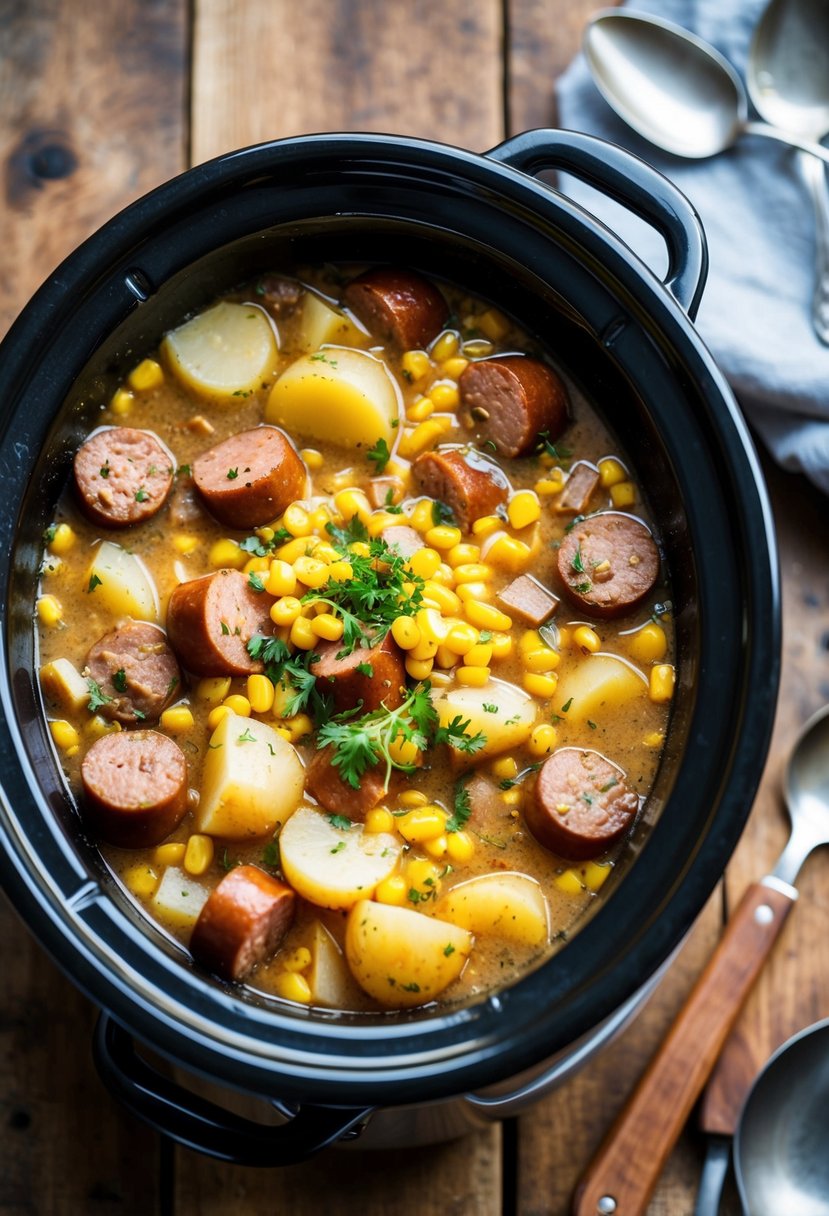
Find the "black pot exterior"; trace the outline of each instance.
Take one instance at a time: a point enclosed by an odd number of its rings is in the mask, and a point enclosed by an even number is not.
[[[0,452],[5,485],[0,544],[12,557],[0,572],[4,608],[2,694],[6,718],[0,737],[2,878],[9,895],[44,946],[80,987],[141,1039],[196,1071],[257,1094],[336,1106],[388,1105],[456,1095],[514,1075],[571,1044],[625,1002],[665,960],[701,910],[742,830],[762,769],[773,716],[778,671],[779,619],[773,527],[752,446],[732,396],[673,293],[693,310],[704,274],[703,246],[667,208],[675,194],[639,162],[584,136],[539,131],[495,150],[493,159],[417,140],[368,136],[317,136],[258,146],[196,168],[133,205],[82,246],[41,289],[0,348],[4,408]],[[67,798],[40,710],[32,620],[41,535],[68,473],[71,455],[122,365],[147,352],[180,316],[259,270],[321,260],[398,261],[447,278],[494,300],[541,340],[602,411],[632,457],[662,531],[677,612],[679,684],[667,748],[642,828],[626,847],[633,872],[559,953],[519,984],[475,1004],[449,1012],[337,1016],[242,994],[206,976],[135,911],[110,879]],[[601,223],[515,167],[561,166],[592,178],[664,227],[672,254],[668,291]]]

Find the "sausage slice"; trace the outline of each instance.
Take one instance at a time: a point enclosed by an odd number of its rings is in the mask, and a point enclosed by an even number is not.
[[[509,612],[520,617],[534,627],[543,623],[557,611],[559,599],[543,584],[530,574],[524,574],[513,580],[497,594],[497,599]]]
[[[658,577],[660,564],[658,549],[648,528],[638,518],[619,512],[602,512],[580,521],[564,536],[557,554],[558,571],[564,587],[572,601],[592,615],[605,618],[618,617],[632,610],[650,593]]]
[[[161,629],[151,624],[138,621],[129,621],[99,639],[87,654],[85,673],[97,683],[107,701],[97,711],[104,717],[128,724],[156,721],[181,689],[181,674],[177,660]]]
[[[204,453],[194,461],[192,468],[195,485],[210,513],[223,524],[238,529],[254,528],[270,522],[280,515],[289,504],[302,497],[306,486],[307,474],[304,464],[283,432],[274,427],[262,426],[235,434]]]
[[[256,291],[258,300],[277,318],[292,313],[304,294],[303,286],[297,280],[274,274],[267,274],[258,282]]]
[[[384,782],[385,769],[381,766],[367,769],[361,778],[359,788],[355,788],[343,779],[338,768],[332,763],[333,747],[327,747],[315,755],[306,772],[306,790],[320,805],[330,812],[344,815],[356,822],[364,822],[367,811],[378,805],[386,794]]]
[[[470,363],[458,379],[462,408],[473,426],[478,441],[492,443],[499,453],[507,457],[515,457],[528,454],[536,449],[542,431],[552,442],[559,437],[568,422],[568,399],[564,384],[556,373],[545,364],[528,356],[512,355]]]
[[[274,955],[291,924],[295,913],[296,897],[294,891],[284,883],[254,866],[241,865],[231,870],[219,883],[207,899],[192,931],[190,949],[196,959],[223,979],[233,982],[241,981],[258,965]]]
[[[96,835],[113,845],[124,848],[140,848],[158,844],[173,831],[187,811],[187,766],[184,753],[172,739],[153,730],[136,730],[107,734],[97,739],[88,750],[81,764],[84,816]]]
[[[423,539],[417,531],[408,525],[393,525],[383,529],[380,535],[387,545],[406,560],[410,559],[414,554],[424,547]]]
[[[446,504],[451,510],[459,527],[467,532],[478,518],[492,514],[505,503],[508,495],[508,482],[501,470],[479,453],[472,450],[449,449],[425,452],[416,459],[412,467],[415,482],[425,494]]]
[[[382,642],[372,647],[358,647],[349,655],[338,657],[343,648],[342,641],[323,642],[314,648],[318,658],[310,664],[309,670],[315,675],[317,691],[323,696],[333,697],[334,713],[340,713],[360,705],[360,713],[368,713],[383,705],[389,709],[397,708],[402,702],[406,676],[402,652],[388,633]]]
[[[363,273],[348,284],[344,293],[344,302],[374,337],[393,343],[404,350],[426,347],[441,331],[448,317],[448,307],[440,291],[429,281],[412,271],[380,266]]]
[[[119,528],[142,522],[153,516],[164,504],[172,485],[176,459],[160,440],[150,432],[128,427],[112,427],[95,432],[78,450],[74,459],[74,476],[76,488],[84,514],[95,524],[108,528]]]
[[[269,612],[275,598],[265,592],[256,590],[245,575],[236,570],[223,569],[178,585],[171,594],[167,612],[167,628],[169,640],[182,666],[198,675],[245,675],[262,671],[262,664],[253,660],[246,649],[248,640],[258,633],[273,633]]]
[[[524,812],[527,825],[540,844],[570,860],[582,860],[602,854],[626,832],[638,810],[639,797],[626,786],[623,770],[596,751],[573,748],[563,748],[550,755],[540,770],[532,798],[527,800]]]

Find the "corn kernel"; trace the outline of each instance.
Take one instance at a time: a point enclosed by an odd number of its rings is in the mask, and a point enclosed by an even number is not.
[[[427,498],[423,498],[417,502],[409,518],[409,524],[416,530],[422,533],[434,526],[433,509],[433,500]],[[439,555],[437,564],[440,564]]]
[[[334,506],[344,520],[349,521],[356,516],[363,523],[367,524],[371,514],[371,507],[364,492],[355,488],[347,488],[337,493],[334,497]]]
[[[513,640],[511,634],[497,632],[492,634],[492,641],[493,659],[502,659],[507,658],[511,655],[513,647]]]
[[[546,674],[555,670],[560,662],[560,656],[550,648],[543,645],[536,650],[526,651],[523,655],[524,668],[529,672]]]
[[[370,556],[370,546],[364,542],[359,541],[349,544],[349,551],[356,556],[367,558]]]
[[[468,621],[481,629],[504,632],[510,630],[512,626],[512,621],[510,617],[491,605],[473,600],[466,602],[464,610]]]
[[[488,667],[491,661],[492,655],[492,644],[477,642],[463,657],[463,661],[466,666],[475,666]]]
[[[474,582],[458,585],[456,591],[458,598],[465,603],[475,600],[485,602],[492,597],[492,588],[488,583],[482,582]]]
[[[547,674],[528,672],[523,676],[523,686],[525,690],[535,696],[546,699],[553,696],[558,682],[555,673],[547,673]]]
[[[532,490],[519,490],[510,499],[507,509],[507,513],[510,524],[514,529],[519,530],[535,522],[540,518],[541,512],[540,504],[537,496]]]
[[[441,437],[445,430],[444,422],[431,418],[421,422],[412,430],[406,428],[398,445],[398,455],[404,459],[412,459],[431,446]]]
[[[473,522],[471,530],[476,537],[483,539],[502,529],[503,525],[503,521],[496,515],[482,516]]]
[[[289,973],[300,973],[306,970],[310,967],[312,960],[311,950],[304,946],[299,946],[285,955],[280,955],[280,962],[284,970]]]
[[[650,622],[630,636],[628,644],[631,657],[638,662],[645,664],[656,662],[664,658],[667,648],[667,639],[664,629],[654,622]]]
[[[552,725],[545,723],[539,723],[533,729],[530,735],[527,746],[530,753],[535,757],[547,756],[555,748],[557,740],[557,732]]]
[[[121,724],[116,721],[108,721],[96,713],[84,724],[84,732],[94,738],[98,738],[110,733],[115,733],[122,729]]]
[[[432,670],[434,660],[430,658],[422,660],[418,660],[408,657],[404,660],[407,673],[415,680],[424,680],[428,678]]]
[[[557,494],[563,489],[563,479],[559,479],[551,477],[543,478],[536,482],[533,488],[536,494],[542,497],[549,497]]]
[[[353,567],[349,561],[339,559],[332,562],[328,569],[329,579],[335,582],[345,582],[351,579],[353,575]]]
[[[235,541],[228,539],[223,539],[214,543],[211,547],[208,554],[208,564],[215,569],[232,568],[238,569],[246,563],[248,555]]]
[[[271,620],[278,626],[292,626],[300,616],[302,611],[300,600],[293,596],[283,596],[272,605],[269,612]]]
[[[493,574],[492,567],[487,564],[483,563],[470,562],[456,566],[454,570],[455,584],[481,581],[485,582],[492,578]]]
[[[146,392],[161,386],[164,381],[164,373],[159,363],[151,359],[145,359],[134,368],[128,377],[128,383],[133,390],[139,392]]]
[[[432,384],[429,391],[429,395],[435,407],[439,410],[453,410],[458,406],[460,398],[458,389],[455,384],[443,383]]]
[[[150,898],[154,893],[158,884],[158,876],[152,868],[145,864],[139,863],[125,869],[122,876],[125,884],[132,894],[139,898]]]
[[[414,858],[407,863],[405,877],[411,886],[426,891],[437,891],[439,884],[439,872],[437,867],[433,862],[419,858]]]
[[[499,536],[495,535],[484,553],[486,561],[510,572],[517,573],[523,571],[531,561],[532,553],[531,547],[523,541],[504,533]]]
[[[429,396],[424,396],[420,398],[407,409],[406,414],[407,420],[414,423],[419,423],[424,421],[430,417],[434,412],[435,408],[435,404]]]
[[[457,664],[458,656],[454,653],[444,644],[438,646],[434,661],[437,666],[446,670],[453,668]]]
[[[312,649],[317,640],[316,636],[313,631],[310,621],[306,617],[298,616],[291,625],[290,634],[290,642],[299,649],[308,651]]]
[[[300,739],[308,736],[313,735],[314,725],[310,717],[307,714],[301,713],[293,716],[285,720],[284,726],[289,732],[289,741],[295,743]]]
[[[200,680],[196,686],[195,691],[196,697],[212,705],[220,704],[228,694],[232,683],[230,677],[207,677]]]
[[[49,551],[53,554],[61,556],[65,555],[73,546],[76,540],[76,535],[73,529],[67,523],[61,523],[55,527],[54,533],[48,545]]]
[[[427,804],[426,806],[415,808],[397,819],[396,824],[398,831],[408,843],[416,844],[433,839],[444,834],[447,820],[446,813],[438,806]]]
[[[395,875],[380,882],[374,891],[374,897],[379,903],[401,906],[407,904],[408,890],[408,885],[405,879],[399,875]]]
[[[380,536],[385,529],[392,527],[399,526],[400,522],[399,516],[387,512],[383,510],[373,512],[368,525],[368,535],[373,538]]]
[[[394,831],[395,823],[394,817],[388,809],[381,806],[370,809],[366,814],[364,825],[364,832],[372,834],[389,833]]]
[[[447,833],[447,857],[451,862],[461,864],[470,861],[475,851],[474,842],[470,834],[464,831]]]
[[[503,315],[495,309],[490,309],[476,318],[476,327],[488,338],[494,342],[498,342],[505,337],[509,330],[509,323]]]
[[[248,559],[242,568],[242,573],[247,574],[255,573],[260,574],[269,571],[270,563],[269,559],[265,556],[253,556]]]
[[[110,410],[116,415],[120,417],[126,416],[131,412],[134,402],[133,394],[124,388],[119,388],[114,394],[110,401]]]
[[[330,612],[323,612],[311,620],[311,628],[316,637],[329,641],[337,641],[342,638],[344,631],[343,621]]]
[[[576,872],[572,869],[569,869],[554,877],[553,883],[559,890],[568,895],[580,895],[584,888],[584,885]]]
[[[65,720],[55,720],[48,723],[53,740],[57,747],[65,752],[74,747],[78,747],[80,742],[80,737],[77,730],[72,724]]]
[[[634,505],[636,498],[636,492],[634,484],[630,481],[623,481],[615,484],[610,487],[610,493],[613,506],[619,509],[625,509]]]
[[[283,971],[276,978],[273,985],[276,995],[286,1000],[302,1004],[310,1004],[312,996],[310,986],[306,978],[297,972]]]
[[[240,694],[232,694],[225,698],[223,705],[229,709],[238,716],[249,717],[251,713],[251,704],[247,697]]]
[[[609,488],[626,480],[627,478],[627,473],[621,462],[614,458],[610,457],[599,461],[598,468],[600,479],[600,484],[605,488]]]
[[[395,619],[391,627],[391,633],[394,640],[402,650],[409,651],[415,648],[420,642],[421,638],[420,631],[413,618],[406,616],[400,616]]]
[[[518,765],[514,757],[508,756],[504,756],[493,762],[491,769],[493,775],[500,780],[511,779],[515,778],[518,772]]]
[[[282,520],[282,525],[293,537],[305,537],[311,535],[313,529],[308,513],[301,504],[294,502],[285,509]]]
[[[441,363],[447,359],[453,357],[457,353],[459,346],[459,339],[457,334],[451,330],[444,330],[434,343],[431,350],[432,359],[437,363]]]
[[[444,615],[455,615],[461,611],[461,601],[455,592],[433,579],[427,579],[423,590],[424,596],[436,603],[440,612]]]
[[[470,563],[475,563],[479,561],[480,557],[480,546],[469,543],[460,543],[444,554],[446,562],[453,570]]]
[[[297,582],[297,577],[292,565],[279,559],[275,559],[270,562],[268,577],[265,584],[265,589],[269,594],[277,597],[288,596],[293,596],[296,590]]]
[[[428,797],[420,791],[414,790],[406,790],[400,796],[398,800],[401,806],[410,808],[426,805],[429,801]]]
[[[428,856],[436,860],[440,860],[446,856],[448,845],[448,837],[444,832],[441,835],[422,842],[421,847]]]
[[[43,625],[48,626],[56,626],[62,620],[63,614],[62,606],[59,600],[54,596],[49,594],[38,598],[36,606],[38,618]]]
[[[152,855],[154,864],[165,867],[168,866],[179,866],[182,862],[184,858],[186,849],[186,844],[182,842],[169,842],[171,843],[161,844],[155,848]]]
[[[433,576],[433,580],[442,586],[451,589],[455,586],[454,572],[451,566],[443,560]]]
[[[307,587],[317,590],[328,582],[328,566],[323,562],[313,557],[303,556],[296,559],[293,564],[293,570],[298,579]]]
[[[417,612],[416,620],[421,636],[421,640],[433,642],[436,646],[444,642],[450,627],[448,622],[441,616],[440,611],[430,608],[422,608]]]
[[[464,656],[479,643],[479,631],[464,621],[455,621],[447,633],[444,644],[455,656]]]
[[[458,528],[447,525],[439,525],[430,528],[425,534],[424,538],[427,544],[438,550],[447,550],[458,544],[461,538],[461,533]]]
[[[403,353],[401,360],[401,367],[405,377],[411,383],[417,382],[426,376],[431,369],[431,362],[429,356],[424,350],[412,349]]]
[[[247,695],[252,711],[261,714],[269,712],[273,707],[275,695],[275,687],[272,681],[264,674],[252,674],[247,678],[246,689]]]
[[[585,863],[581,868],[581,875],[585,886],[592,892],[597,892],[602,886],[612,871],[612,866],[606,863],[602,864],[591,860]]]
[[[225,716],[232,712],[231,707],[223,703],[214,707],[210,712],[207,718],[207,725],[210,731],[214,731]]]
[[[276,726],[272,729],[274,729],[276,733],[285,739],[290,742],[291,740],[291,732],[289,728],[282,726]]]
[[[490,677],[490,668],[487,666],[469,666],[465,665],[458,668],[455,673],[455,678],[458,684],[468,687],[475,687],[480,688],[486,686]]]
[[[574,629],[572,636],[572,644],[586,653],[594,653],[600,649],[601,643],[600,639],[594,629],[586,625],[580,625]]]
[[[192,876],[196,877],[204,874],[213,862],[214,854],[214,844],[211,837],[203,834],[194,834],[189,837],[186,846],[183,864],[184,870]]]
[[[520,789],[514,788],[501,793],[501,798],[504,804],[510,807],[516,807],[520,805],[523,799],[523,795]]]
[[[457,355],[451,357],[443,362],[440,369],[442,375],[452,379],[457,380],[469,364],[469,361],[462,356]]]
[[[185,705],[178,705],[164,710],[160,718],[160,725],[162,729],[173,735],[184,734],[193,729],[195,724],[193,714],[189,707]]]
[[[519,644],[522,654],[541,648],[545,645],[539,631],[530,629],[523,632]]]
[[[408,653],[408,657],[415,661],[431,660],[435,657],[438,647],[438,643],[429,638],[425,638],[421,633],[421,639],[416,646],[411,649]]]
[[[493,351],[493,344],[489,340],[476,338],[468,340],[463,343],[463,353],[472,359],[478,359],[488,357]],[[474,322],[477,323],[477,317]]]
[[[184,556],[188,555],[195,551],[200,542],[198,537],[186,534],[177,534],[172,539],[172,546],[176,551]]]
[[[310,537],[296,537],[281,546],[276,550],[275,557],[292,565],[297,558],[308,555],[316,546],[316,538]]]
[[[324,459],[322,453],[315,449],[309,448],[305,448],[300,451],[300,456],[310,471],[319,471],[324,466]]]
[[[649,682],[649,696],[651,701],[657,703],[664,703],[670,700],[673,694],[675,679],[674,667],[669,664],[659,664],[651,668]]]

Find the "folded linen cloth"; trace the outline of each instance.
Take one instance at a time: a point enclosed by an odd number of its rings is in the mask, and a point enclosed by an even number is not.
[[[626,147],[661,171],[682,190],[699,212],[709,242],[710,274],[695,324],[728,379],[749,421],[784,468],[804,473],[829,494],[829,351],[814,334],[810,317],[815,271],[815,230],[813,209],[795,149],[760,137],[742,136],[734,148],[707,160],[689,161],[661,151],[631,130],[606,103],[593,82],[581,53],[561,78],[558,89],[560,127],[585,131]],[[767,0],[637,0],[629,6],[676,22],[716,46],[743,75],[754,28]],[[609,225],[656,273],[663,273],[667,261],[661,239],[646,225],[588,187],[567,178],[560,188]]]

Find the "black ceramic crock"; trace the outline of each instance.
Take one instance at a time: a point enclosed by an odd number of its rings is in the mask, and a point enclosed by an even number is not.
[[[691,324],[705,280],[705,242],[697,217],[683,195],[644,163],[612,146],[573,132],[533,131],[482,156],[424,141],[363,135],[316,136],[256,146],[191,170],[119,214],[66,261],[35,296],[0,347],[2,518],[2,697],[6,720],[0,736],[0,874],[13,903],[50,955],[105,1012],[98,1039],[99,1062],[110,1083],[135,1110],[184,1142],[226,1158],[284,1164],[344,1135],[374,1107],[432,1102],[503,1081],[568,1048],[632,999],[664,963],[700,911],[740,835],[762,769],[773,715],[778,669],[778,602],[773,530],[752,444],[728,388]],[[122,370],[154,347],[163,331],[225,289],[267,268],[328,260],[403,263],[457,282],[497,303],[540,341],[600,410],[631,456],[659,527],[671,575],[678,644],[678,685],[664,758],[644,815],[591,918],[551,960],[512,987],[460,1009],[377,1015],[333,1015],[231,989],[205,974],[137,912],[112,881],[65,792],[38,699],[33,616],[41,538],[68,472],[71,455]],[[661,283],[610,231],[575,204],[532,176],[544,168],[570,172],[636,212],[663,234],[670,268]],[[222,1114],[153,1074],[133,1050],[133,1035],[165,1056],[222,1083],[281,1102],[295,1117],[282,1128],[257,1129]]]

